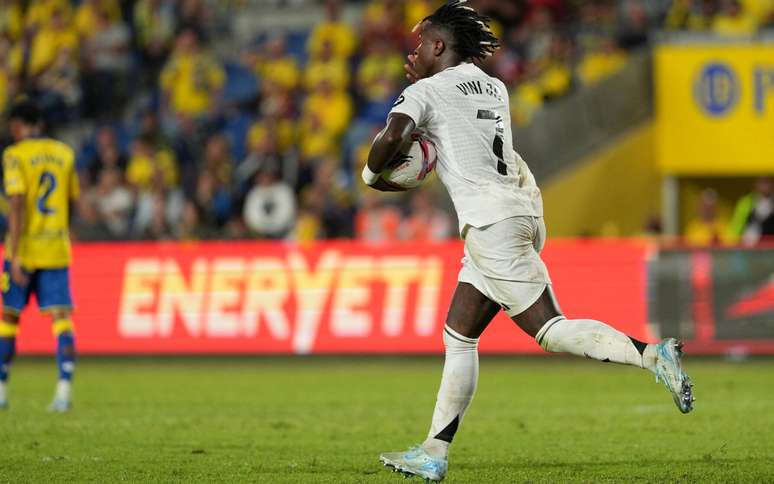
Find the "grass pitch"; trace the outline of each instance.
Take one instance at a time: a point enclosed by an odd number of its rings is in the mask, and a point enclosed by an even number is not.
[[[382,467],[377,458],[381,451],[400,450],[421,441],[427,430],[440,377],[442,357],[422,358],[282,358],[82,359],[78,368],[74,410],[68,415],[49,415],[44,410],[52,394],[55,373],[52,360],[23,358],[14,366],[11,383],[11,409],[0,413],[0,482],[304,482],[400,483],[404,479]],[[527,358],[482,358],[479,391],[452,448],[447,482],[661,482],[774,482],[774,359],[732,363],[716,360],[688,359],[687,368],[696,385],[697,404],[694,414],[680,415],[667,392],[642,370],[561,357]]]

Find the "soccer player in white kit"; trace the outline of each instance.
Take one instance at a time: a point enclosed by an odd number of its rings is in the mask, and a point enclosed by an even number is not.
[[[362,175],[366,184],[380,191],[401,190],[378,176],[417,129],[434,142],[438,155],[436,172],[449,192],[457,213],[465,255],[443,332],[446,361],[427,440],[407,451],[381,454],[380,461],[397,471],[431,480],[443,480],[448,468],[448,449],[475,392],[478,375],[478,339],[498,311],[503,310],[546,351],[569,353],[601,361],[626,364],[650,370],[665,383],[679,409],[685,414],[692,410],[692,384],[681,368],[681,344],[671,337],[653,345],[635,340],[604,323],[588,319],[568,320],[561,312],[553,294],[547,269],[539,255],[546,237],[540,191],[527,165],[513,149],[508,93],[503,82],[484,73],[474,62],[483,59],[500,46],[488,26],[488,18],[480,15],[463,0],[451,0],[417,25],[421,41],[406,65],[407,77],[413,82],[397,99],[384,128],[375,139]]]

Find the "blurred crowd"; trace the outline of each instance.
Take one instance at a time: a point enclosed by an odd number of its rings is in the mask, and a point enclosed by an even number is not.
[[[404,84],[403,62],[417,42],[410,29],[441,2],[433,0],[374,0],[359,3],[357,22],[344,22],[341,1],[324,1],[324,17],[305,31],[258,31],[248,45],[234,45],[229,26],[239,14],[256,14],[263,8],[292,8],[308,2],[277,2],[277,7],[243,1],[187,0],[0,0],[0,112],[18,95],[32,96],[45,110],[50,127],[57,132],[88,126],[85,134],[79,129],[78,164],[83,194],[74,215],[74,236],[84,240],[181,240],[251,238],[291,239],[303,242],[334,238],[356,238],[375,241],[406,240],[441,240],[456,236],[456,224],[436,183],[401,195],[386,195],[366,190],[357,180],[371,142]],[[510,86],[513,122],[525,125],[541,107],[579,88],[599,82],[623,69],[630,51],[646,44],[655,29],[705,30],[725,35],[749,34],[773,21],[771,0],[695,0],[655,1],[623,0],[477,0],[470,3],[493,18],[493,28],[504,46],[482,66]]]
[[[752,191],[737,200],[730,214],[723,213],[717,192],[711,188],[706,188],[701,192],[694,216],[688,221],[684,235],[685,243],[692,246],[713,246],[734,245],[753,246],[763,243],[770,244],[774,239],[774,180],[769,177],[759,177],[754,183]]]

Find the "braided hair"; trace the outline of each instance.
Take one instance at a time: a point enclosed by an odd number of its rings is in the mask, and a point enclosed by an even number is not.
[[[484,15],[480,15],[476,10],[469,6],[465,5],[467,0],[451,0],[439,8],[432,14],[427,16],[411,30],[416,31],[425,21],[433,26],[447,31],[453,37],[453,44],[451,48],[463,59],[472,59],[483,60],[494,53],[501,46],[488,25],[490,18]]]

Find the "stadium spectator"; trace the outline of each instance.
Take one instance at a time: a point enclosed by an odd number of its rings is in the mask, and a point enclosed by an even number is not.
[[[363,122],[370,123],[374,123],[378,120],[382,120],[386,118],[396,99],[396,89],[397,81],[390,75],[385,73],[374,79],[368,87],[367,96],[363,101],[360,108],[358,119]]]
[[[339,91],[348,88],[350,81],[349,67],[345,58],[336,55],[332,41],[326,40],[318,55],[311,59],[305,68],[304,77],[304,88],[311,91],[317,88],[321,84],[326,83],[333,89]]]
[[[718,197],[717,192],[712,189],[705,189],[701,194],[696,217],[689,221],[686,227],[684,237],[686,243],[695,246],[709,246],[729,243],[733,243],[733,238],[728,230],[728,221],[720,218],[717,207]]]
[[[314,175],[314,181],[302,191],[300,198],[307,218],[298,222],[296,230],[298,238],[302,236],[302,240],[310,240],[310,233],[315,232],[315,239],[333,239],[351,237],[353,233],[353,224],[354,212],[351,192],[344,186],[339,160],[330,157],[321,161]],[[314,225],[309,224],[314,220]]]
[[[84,89],[87,93],[84,108],[86,115],[92,117],[117,114],[122,104],[126,94],[126,77],[131,65],[130,38],[130,32],[127,26],[118,19],[112,17],[109,11],[100,6],[95,8],[92,29],[86,37],[83,46],[83,71]]]
[[[304,244],[319,240],[324,239],[324,234],[321,210],[321,205],[323,198],[319,197],[319,192],[307,192],[301,195],[298,214],[292,235],[292,239],[297,242]]]
[[[552,42],[557,33],[557,27],[549,9],[541,7],[533,9],[522,27],[523,43],[526,60],[529,64],[538,63],[549,56]]]
[[[199,218],[206,225],[212,227],[222,227],[230,219],[232,202],[228,182],[219,180],[217,173],[211,169],[205,169],[198,177],[194,200],[197,206]]]
[[[749,36],[753,35],[757,30],[758,26],[755,18],[750,13],[743,10],[742,6],[738,0],[721,0],[720,5],[720,10],[715,17],[712,23],[712,31],[717,35],[730,37]]]
[[[375,192],[366,192],[363,196],[362,204],[356,215],[355,222],[355,235],[358,240],[373,242],[387,242],[399,240],[398,234],[401,222],[400,212],[395,208],[387,204],[383,195]]]
[[[17,90],[17,81],[18,69],[14,69],[12,56],[14,56],[12,44],[9,38],[4,36],[0,36],[0,113],[5,112],[6,106],[10,104],[9,101],[14,97]]]
[[[455,227],[452,226],[452,221],[447,213],[439,209],[434,205],[431,192],[427,190],[416,190],[411,197],[410,211],[408,217],[402,221],[399,233],[401,239],[415,241],[441,241],[450,239],[454,232]]]
[[[37,0],[28,3],[24,15],[25,29],[30,32],[37,32],[49,24],[55,16],[61,16],[62,20],[69,24],[72,20],[73,13],[69,0]]]
[[[362,38],[366,46],[371,43],[386,43],[390,45],[395,49],[402,50],[412,46],[407,45],[406,30],[404,24],[404,17],[401,2],[386,0],[372,0],[366,8],[363,14],[362,25]]]
[[[281,144],[280,128],[281,124],[270,124],[260,122],[254,124],[250,129],[248,136],[249,151],[248,155],[236,168],[234,175],[234,182],[240,193],[246,193],[251,187],[256,173],[263,169],[271,169],[279,171],[283,180],[290,183],[294,182],[292,174],[288,172],[290,167],[286,160],[286,151]]]
[[[626,50],[630,50],[645,45],[649,42],[650,30],[650,20],[648,12],[645,6],[642,2],[634,0],[628,0],[623,3],[620,27],[617,36],[617,42],[620,47]]]
[[[140,233],[143,240],[153,240],[157,241],[170,240],[174,239],[174,231],[173,226],[168,217],[167,212],[168,212],[166,198],[160,193],[150,193],[147,199],[149,204],[150,212],[150,217],[149,222]]]
[[[205,151],[203,169],[213,174],[218,185],[228,187],[231,181],[234,163],[231,158],[228,139],[222,133],[215,133],[208,139],[205,147]]]
[[[77,7],[74,20],[76,29],[80,37],[87,39],[103,28],[99,25],[104,21],[100,18],[104,13],[109,18],[108,23],[112,23],[121,22],[121,9],[118,0],[83,0]]]
[[[143,66],[143,81],[146,86],[151,86],[155,83],[159,73],[172,47],[176,25],[174,2],[170,0],[139,0],[134,4],[133,17],[136,40],[140,53]]]
[[[301,72],[295,59],[287,53],[287,48],[284,35],[277,33],[273,33],[258,52],[249,52],[247,63],[252,65],[256,73],[263,82],[269,82],[275,84],[284,90],[291,91],[299,85]]]
[[[58,50],[53,63],[42,71],[37,80],[37,90],[39,98],[38,104],[47,114],[50,122],[58,123],[72,119],[77,116],[82,96],[79,71],[77,66],[72,61],[72,54],[68,49],[64,48]]]
[[[118,170],[121,179],[125,179],[125,174],[128,163],[127,157],[120,149],[115,131],[112,127],[104,127],[99,129],[96,138],[96,152],[92,159],[87,161],[87,169],[86,186],[95,185],[100,178],[103,171],[110,170]]]
[[[18,40],[22,35],[24,28],[24,19],[22,6],[20,0],[0,0],[0,37],[6,37],[11,40]]]
[[[717,9],[715,0],[674,0],[665,20],[665,27],[670,30],[705,31],[711,27],[713,19]]]
[[[275,169],[269,168],[259,171],[255,176],[255,185],[247,195],[244,205],[243,212],[244,220],[249,231],[256,236],[263,238],[280,239],[286,236],[294,226],[296,211],[296,199],[291,187],[279,179]]]
[[[164,93],[174,114],[178,117],[178,121],[190,120],[195,121],[203,120],[214,113],[217,107],[221,90],[225,81],[225,72],[218,62],[201,48],[199,34],[191,28],[186,28],[178,35],[173,53],[161,73],[161,86]]]
[[[397,90],[395,84],[404,74],[403,68],[404,60],[399,52],[391,48],[389,44],[383,41],[377,41],[371,43],[366,55],[361,62],[357,71],[357,88],[360,96],[368,101],[375,101],[387,98],[393,99]],[[384,85],[385,80],[388,84]]]
[[[586,85],[592,85],[609,76],[621,70],[626,63],[626,53],[616,45],[615,39],[608,38],[601,41],[584,56],[578,68],[578,75],[581,82]]]
[[[39,14],[41,20],[33,22],[35,26],[35,33],[31,43],[28,67],[28,73],[33,76],[39,75],[55,61],[59,50],[65,50],[71,54],[71,62],[76,62],[79,54],[79,38],[77,32],[72,24],[70,16],[65,8],[57,5],[48,15]],[[32,14],[35,8],[31,6],[28,15]]]
[[[132,211],[134,207],[134,198],[131,192],[122,182],[122,173],[116,168],[108,168],[101,171],[99,177],[94,196],[96,207],[102,222],[112,238],[121,240],[128,237],[130,227]]]
[[[212,226],[202,221],[203,216],[199,207],[193,200],[186,200],[183,209],[182,216],[180,222],[174,229],[175,237],[180,240],[185,241],[205,240],[217,237],[222,237],[218,231],[214,230]]]
[[[354,107],[350,95],[345,91],[336,89],[334,85],[327,81],[321,81],[309,95],[304,103],[303,112],[303,117],[313,117],[320,123],[320,127],[330,136],[335,139],[341,136],[346,128],[352,116]]]
[[[325,2],[326,14],[326,20],[317,24],[310,34],[307,46],[307,51],[311,58],[316,58],[320,56],[323,49],[332,47],[335,57],[347,59],[353,54],[357,41],[357,37],[352,29],[347,23],[340,20],[340,11],[341,9],[339,0],[328,0]]]
[[[136,209],[132,227],[132,233],[135,238],[154,240],[164,240],[174,238],[174,228],[181,218],[185,199],[182,190],[176,186],[171,186],[161,170],[156,170],[148,186],[138,191]]]
[[[208,20],[212,20],[213,16],[211,11],[208,7],[204,0],[178,0],[176,3],[177,9],[176,13],[177,21],[181,28],[186,29],[192,29],[196,31],[202,31],[208,24]]]
[[[196,191],[196,198],[202,219],[212,227],[223,227],[231,216],[232,201],[231,184],[233,167],[227,138],[220,134],[215,134],[208,140],[205,150],[204,161]]]
[[[304,116],[301,120],[299,126],[299,131],[306,134],[299,139],[299,150],[301,169],[310,168],[316,159],[336,154],[338,147],[336,136],[326,126],[321,118],[321,114],[310,110]],[[338,114],[332,111],[329,115],[334,118]]]
[[[598,49],[598,44],[603,41],[614,38],[618,30],[619,26],[616,9],[616,3],[608,1],[591,1],[587,2],[582,2],[579,8],[579,20],[577,28],[576,39],[578,47],[581,52],[593,51]]]
[[[744,245],[753,246],[769,237],[774,236],[774,181],[769,177],[762,177],[756,180],[753,192],[743,197],[738,201],[734,210],[729,229],[732,235],[739,238]]]
[[[162,177],[165,185],[170,186],[178,185],[179,174],[174,155],[170,150],[155,148],[154,139],[146,135],[134,140],[131,156],[127,168],[127,180],[135,189],[142,190],[148,189],[158,174]]]
[[[436,2],[432,0],[416,0],[404,2],[404,14],[403,31],[410,31],[415,25],[428,16],[437,8]],[[514,3],[512,2],[507,2],[506,5]]]

